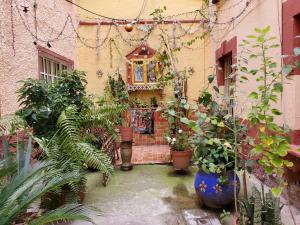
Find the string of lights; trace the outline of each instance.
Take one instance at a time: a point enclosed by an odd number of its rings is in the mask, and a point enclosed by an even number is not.
[[[101,49],[107,47],[108,40],[111,34],[112,26],[116,29],[118,35],[115,36],[114,39],[119,38],[125,42],[128,45],[132,47],[140,44],[147,41],[152,32],[159,26],[160,31],[162,32],[170,38],[175,39],[179,39],[187,35],[194,35],[200,33],[205,23],[214,24],[214,28],[221,25],[228,25],[228,27],[245,12],[247,8],[253,0],[247,0],[246,5],[240,13],[234,17],[229,21],[224,22],[214,21],[209,21],[204,15],[207,8],[203,8],[196,10],[162,17],[166,19],[169,18],[179,17],[183,15],[194,15],[194,20],[199,15],[203,18],[199,23],[192,23],[188,28],[184,28],[182,23],[178,20],[179,21],[174,20],[173,28],[179,26],[181,32],[178,35],[176,29],[176,35],[170,35],[165,29],[160,27],[164,26],[163,22],[160,24],[152,24],[150,28],[144,29],[138,29],[142,32],[145,32],[146,34],[139,38],[134,38],[130,37],[125,38],[123,33],[119,28],[124,26],[118,23],[123,22],[128,20],[122,19],[118,20],[117,18],[108,17],[98,14],[100,15],[96,15],[105,19],[109,19],[113,22],[106,33],[105,37],[100,43],[96,42],[96,45],[88,44],[86,39],[79,34],[77,30],[78,25],[74,23],[72,17],[68,14],[64,23],[62,27],[53,38],[44,39],[37,37],[37,33],[31,30],[28,23],[24,19],[21,11],[17,3],[15,1],[15,6],[23,24],[25,28],[33,38],[37,41],[45,43],[49,46],[53,42],[65,39],[69,37],[76,37],[82,45],[86,47],[100,50]],[[68,35],[64,35],[67,25],[71,23],[72,32]],[[231,8],[235,7],[244,1],[239,1],[239,2],[227,8],[221,11],[229,10]],[[139,15],[135,18],[139,18],[146,5],[146,1],[144,1],[141,9]],[[23,13],[27,13],[29,11],[28,8],[23,8]],[[191,29],[197,24],[197,28],[192,31]],[[187,46],[183,46],[188,49],[192,47]],[[208,30],[203,30],[203,32],[208,32]],[[97,19],[101,23],[102,20]],[[56,29],[50,29],[53,31]]]

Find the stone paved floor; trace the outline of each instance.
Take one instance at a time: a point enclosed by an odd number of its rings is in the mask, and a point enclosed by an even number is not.
[[[163,165],[139,165],[134,167],[132,171],[124,172],[117,169],[107,187],[102,187],[99,173],[92,173],[88,175],[88,190],[86,195],[85,204],[91,205],[95,206],[103,211],[103,216],[94,216],[95,223],[101,225],[199,225],[203,224],[210,225],[220,225],[216,215],[207,209],[201,209],[200,204],[196,196],[193,186],[194,176],[196,169],[192,168],[188,174],[174,174],[171,166]],[[87,222],[73,222],[72,225],[87,225]]]
[[[117,168],[107,187],[103,187],[101,181],[102,175],[96,172],[88,174],[88,188],[85,200],[85,204],[95,206],[103,212],[103,216],[93,215],[94,222],[99,225],[203,225],[220,225],[219,221],[217,217],[222,212],[218,211],[212,211],[202,206],[195,193],[193,185],[196,168],[191,167],[189,174],[174,174],[172,170],[172,166],[166,165],[135,165],[132,171],[127,172],[121,171]],[[291,216],[289,208],[285,205],[282,210],[283,225],[294,225]],[[300,225],[300,211],[291,206],[297,225]],[[258,180],[252,176],[248,176],[249,184],[259,186]],[[71,225],[89,225],[89,222],[72,222]],[[229,217],[229,222],[225,225],[230,225],[231,221]],[[244,192],[241,190],[240,194]]]
[[[143,164],[162,163],[169,163],[170,161],[170,149],[168,145],[143,145],[141,146],[133,146],[132,149],[132,163],[135,164]],[[120,159],[116,162],[117,166],[121,164],[121,159]],[[119,155],[120,157],[120,152]]]

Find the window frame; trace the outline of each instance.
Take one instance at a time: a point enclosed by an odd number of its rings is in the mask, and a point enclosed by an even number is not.
[[[148,59],[138,58],[134,58],[132,59],[131,60],[131,74],[132,84],[135,85],[151,85],[159,83],[157,82],[148,82],[148,69],[147,67],[149,63],[153,62],[153,60],[146,58]],[[135,76],[134,72],[135,62],[139,62],[137,61],[142,61],[143,63],[143,81],[145,82],[135,82]],[[155,62],[155,77],[157,80],[157,74],[159,71],[159,62]]]
[[[282,3],[282,55],[288,56],[283,59],[284,64],[293,64],[295,61],[300,59],[300,57],[294,57],[294,48],[298,47],[299,41],[295,37],[300,35],[300,0],[288,0]],[[290,75],[300,75],[300,68],[295,68]]]
[[[232,65],[235,65],[237,62],[237,38],[236,36],[234,37],[228,41],[223,41],[220,47],[216,50],[215,55],[216,64],[217,84],[219,86],[224,86],[225,82],[225,78],[222,63],[223,59],[229,54],[231,54],[232,60]],[[236,68],[232,68],[232,72],[234,72]]]
[[[38,75],[39,79],[43,79],[43,78],[48,82],[53,82],[59,77],[51,72],[56,69],[53,68],[58,64],[59,65],[59,69],[63,70],[64,66],[66,69],[70,69],[70,70],[74,68],[74,61],[63,56],[43,47],[39,46],[37,46],[38,54]],[[47,73],[46,64],[46,60],[48,64],[49,61],[50,63],[50,73],[51,74]],[[41,64],[41,60],[42,58],[42,62]],[[44,66],[43,67],[43,68],[40,67]]]

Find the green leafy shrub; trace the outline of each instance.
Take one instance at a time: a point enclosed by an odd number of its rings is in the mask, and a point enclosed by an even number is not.
[[[127,90],[126,85],[123,79],[122,80],[122,76],[117,70],[116,72],[113,76],[109,75],[108,78],[109,90],[113,98],[119,102],[120,103],[127,103],[129,100],[129,96]]]
[[[232,100],[235,96],[226,96],[220,93],[218,87],[214,86],[210,88],[214,80],[214,76],[208,76],[208,87],[203,91],[198,99],[198,105],[193,107],[196,120],[181,119],[194,133],[192,137],[192,143],[194,150],[194,155],[193,159],[195,163],[201,169],[207,173],[217,173],[222,174],[229,170],[235,169],[238,165],[239,161],[239,157],[237,153],[241,146],[247,130],[240,120],[234,116],[231,111],[232,109]],[[215,91],[212,94],[210,90]]]
[[[50,84],[43,80],[35,80],[30,78],[22,81],[21,80],[22,86],[18,91],[20,105],[23,107],[18,111],[18,115],[22,116],[25,119],[29,126],[33,128],[35,135],[40,136],[50,137],[55,133],[56,129],[57,120],[60,114],[70,105],[76,105],[79,111],[85,108],[87,103],[85,88],[87,82],[85,78],[85,73],[80,71],[74,71],[67,71],[61,72],[60,76],[55,82]]]

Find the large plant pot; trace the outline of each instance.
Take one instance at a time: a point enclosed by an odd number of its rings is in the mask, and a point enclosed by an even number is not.
[[[192,155],[192,151],[191,150],[179,151],[171,150],[171,156],[174,170],[187,170],[190,164],[190,160]]]
[[[133,167],[132,162],[131,164],[132,152],[132,142],[121,142],[121,160],[122,158],[121,170],[128,171],[132,169]]]
[[[234,171],[229,171],[225,174],[228,178],[228,181],[224,184],[219,183],[218,179],[221,175],[220,174],[212,173],[207,174],[207,173],[201,170],[196,174],[194,184],[196,192],[202,202],[207,206],[211,208],[218,209],[228,206],[233,203],[234,199]],[[240,181],[237,175],[236,177],[237,191],[237,196],[240,190]]]
[[[133,128],[131,127],[120,127],[119,131],[120,130],[121,141],[124,142],[131,142],[133,139]]]

